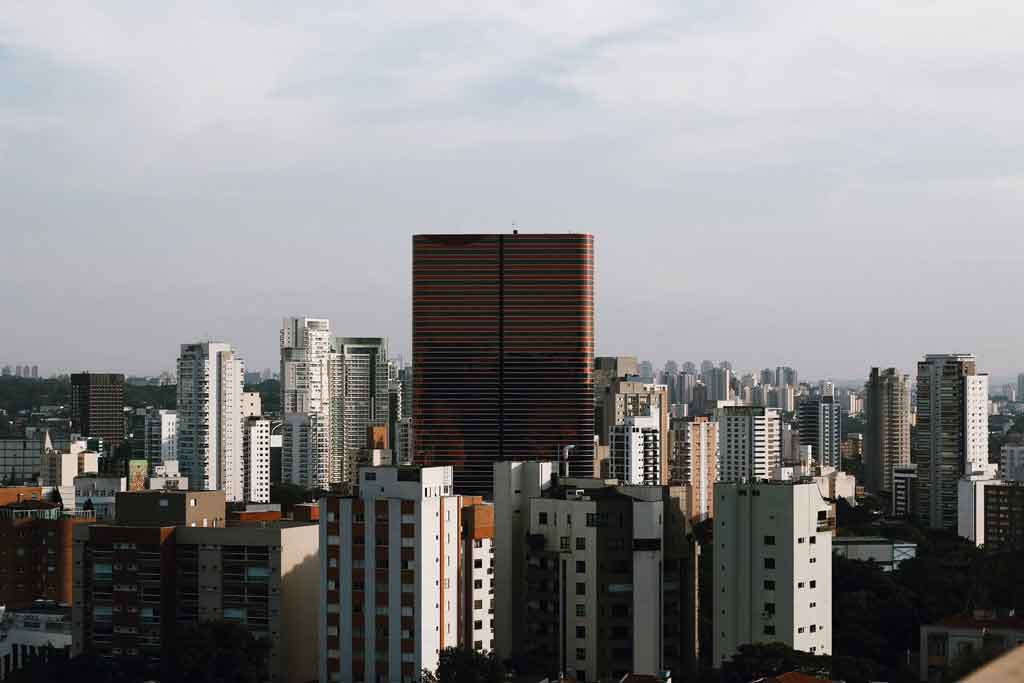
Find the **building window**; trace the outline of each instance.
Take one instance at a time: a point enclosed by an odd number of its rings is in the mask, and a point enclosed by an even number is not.
[[[811,625],[809,628],[809,629],[811,633],[815,633],[817,629],[816,625]]]
[[[766,535],[763,540],[764,544],[765,545],[775,546],[775,537],[772,535]]]
[[[483,649],[483,645],[482,641],[474,641],[474,645],[473,646],[475,650],[481,650]]]
[[[483,585],[483,583],[481,579],[478,579],[474,580],[473,585],[474,589],[482,589]]]
[[[816,563],[816,558],[812,557],[809,559],[809,563]]]
[[[575,542],[576,550],[586,550],[586,539],[583,537],[577,537]]]
[[[797,539],[798,543],[799,544],[800,544],[804,543],[805,539],[804,537],[800,537]]]
[[[566,536],[562,536],[560,539],[560,550],[565,551],[570,550],[570,538]]]
[[[483,600],[474,600],[473,607],[475,609],[481,609],[483,608],[482,601]]]
[[[764,580],[763,585],[765,590],[775,590],[775,581],[771,580]]]
[[[813,536],[809,538],[809,543],[812,544],[816,544],[816,538],[817,537]]]
[[[576,659],[581,661],[586,659],[586,650],[583,648],[576,648]]]
[[[812,589],[816,588],[816,580],[811,580],[810,583],[809,587]]]
[[[808,604],[810,608],[815,608],[816,606],[816,602],[812,602]]]
[[[576,573],[586,573],[586,565],[584,561],[576,561]]]
[[[775,562],[774,558],[764,558],[764,569],[775,569]]]
[[[764,625],[763,632],[766,635],[775,635],[776,631],[774,625]]]
[[[538,523],[541,525],[548,525],[548,516],[547,512],[539,512],[538,517]]]
[[[473,622],[473,626],[474,630],[480,630],[483,628],[483,624],[482,620],[477,620]]]
[[[765,602],[764,605],[764,613],[770,615],[775,615],[775,603],[771,602]]]
[[[474,562],[474,568],[481,568],[483,567],[483,563],[482,559],[475,559]]]
[[[586,595],[586,584],[582,582],[576,582],[576,595],[581,596]]]
[[[576,638],[586,638],[586,630],[585,626],[576,626]]]
[[[576,605],[576,617],[586,617],[586,605],[581,603]]]

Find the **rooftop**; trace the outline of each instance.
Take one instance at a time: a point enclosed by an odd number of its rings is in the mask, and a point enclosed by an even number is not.
[[[977,610],[973,613],[947,617],[939,621],[937,625],[951,628],[980,629],[998,628],[1024,631],[1024,616],[1019,616],[1012,610]]]

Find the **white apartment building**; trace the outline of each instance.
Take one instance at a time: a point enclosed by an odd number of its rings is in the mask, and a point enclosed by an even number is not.
[[[1024,446],[1016,445],[1002,445],[1000,456],[999,474],[1002,479],[1016,481],[1024,481]]]
[[[258,417],[246,417],[243,433],[243,463],[244,491],[245,501],[249,502],[266,503],[270,502],[270,460],[271,420]]]
[[[985,470],[988,460],[988,375],[977,373],[974,354],[929,354],[918,365],[917,390],[917,427],[912,436],[912,459],[918,466],[918,516],[932,528],[956,529],[958,522],[957,502],[958,482],[961,476]]]
[[[117,493],[127,491],[127,479],[122,477],[98,476],[94,474],[73,477],[75,510],[79,512],[89,510],[94,512],[97,522],[115,519]]]
[[[144,420],[144,456],[150,465],[159,464],[167,460],[177,460],[177,447],[176,443],[177,431],[177,412],[173,410],[155,409],[146,409]]]
[[[462,622],[459,630],[461,643],[466,647],[482,651],[494,651],[495,588],[494,504],[480,502],[462,507],[462,520],[460,566],[463,575],[462,598]]]
[[[612,425],[609,436],[609,453],[611,469],[610,476],[627,484],[642,485],[660,485],[662,476],[661,469],[662,458],[660,437],[661,433],[659,416],[631,416],[623,418],[622,424]]]
[[[525,557],[522,546],[529,528],[530,499],[539,497],[551,486],[554,463],[546,461],[511,462],[494,462],[495,552],[495,577],[498,587],[495,604],[495,651],[500,658],[509,658],[524,638],[525,604],[517,590],[513,590],[508,587],[525,585]]]
[[[670,434],[672,452],[670,461],[672,470],[671,482],[684,484],[691,487],[690,508],[688,515],[693,522],[702,521],[713,515],[713,487],[717,477],[718,423],[703,417],[692,418],[673,418]]]
[[[713,666],[718,667],[744,644],[763,642],[782,642],[794,649],[820,654],[832,654],[832,540],[835,524],[833,508],[822,497],[815,483],[749,482],[716,484],[715,489]]]
[[[259,417],[262,415],[262,399],[259,392],[242,392],[241,397],[242,418]]]
[[[327,489],[332,482],[342,481],[340,396],[343,390],[343,375],[339,357],[331,349],[330,323],[327,319],[291,317],[283,320],[280,336],[283,432],[282,447],[282,481],[309,488]]]
[[[188,490],[188,478],[180,475],[177,460],[165,460],[162,464],[152,466],[150,476],[148,479],[147,486],[150,490]]]
[[[996,478],[995,465],[991,465],[985,470],[964,475],[957,483],[957,534],[980,547],[986,544],[985,530],[986,526],[985,492],[988,487],[1005,485],[1006,481]]]
[[[778,410],[761,407],[739,406],[725,406],[719,412],[719,432],[718,436],[720,453],[717,471],[719,482],[764,480],[772,478],[774,471],[781,463],[780,451],[781,441],[781,423]]]
[[[460,580],[465,578],[461,568],[461,516],[466,500],[452,493],[452,467],[366,467],[359,470],[357,491],[351,496],[329,495],[320,501],[321,578],[320,681],[377,681],[413,683],[424,669],[436,670],[439,650],[465,642],[459,628],[463,618],[460,608]],[[481,587],[491,590],[490,579]]]
[[[243,440],[241,396],[243,392],[244,362],[230,344],[218,342],[182,344],[178,361],[177,408],[177,454],[180,468],[194,490],[223,490],[228,502],[244,500]]]

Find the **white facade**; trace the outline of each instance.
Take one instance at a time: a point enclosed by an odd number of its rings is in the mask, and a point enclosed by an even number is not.
[[[713,664],[717,669],[745,643],[781,642],[793,648],[820,655],[832,653],[832,539],[835,523],[832,506],[822,498],[816,483],[753,482],[749,483],[721,483],[715,486],[715,541]]]
[[[180,475],[177,460],[170,459],[164,460],[162,464],[153,466],[147,484],[148,488],[152,490],[188,490],[188,479]]]
[[[242,418],[259,417],[262,415],[262,400],[259,392],[243,392],[241,396]]]
[[[305,318],[284,318],[280,335],[282,410],[283,422],[282,481],[309,488],[327,489],[332,482],[342,481],[343,474],[340,459],[340,416],[337,405],[343,386],[338,356],[331,351],[330,323],[327,319]]]
[[[999,472],[1001,478],[1006,480],[1019,481],[1024,481],[1024,446],[1003,445],[1001,448]]]
[[[358,498],[327,496],[320,505],[322,588],[320,681],[353,681],[353,638],[362,638],[366,654],[378,651],[377,618],[387,618],[386,675],[378,676],[378,660],[373,657],[362,658],[364,681],[417,682],[422,669],[436,670],[439,650],[459,643],[460,516],[463,498],[452,494],[452,470],[451,466],[426,468],[396,467],[362,468],[359,472]],[[338,648],[328,646],[335,637],[341,640]],[[403,620],[412,620],[413,628],[403,628]],[[327,674],[335,664],[340,672]],[[386,536],[378,538],[377,533],[386,529]],[[379,605],[377,596],[387,596]]]
[[[144,429],[145,433],[144,442],[144,454],[146,459],[151,465],[177,459],[177,447],[176,443],[177,431],[177,414],[176,410],[147,409],[144,420]]]
[[[623,419],[622,423],[611,427],[609,436],[611,471],[611,476],[627,484],[642,485],[659,485],[661,481],[661,462],[660,421],[658,416],[630,416]]]
[[[965,461],[964,474],[985,471],[988,461],[988,413],[987,409],[989,390],[989,375],[972,375],[965,378],[964,424],[965,428]]]
[[[523,546],[529,526],[530,499],[540,497],[552,483],[553,462],[494,462],[495,548],[495,576],[496,582],[494,626],[496,652],[501,659],[511,656],[517,644],[522,641],[525,615],[523,602],[516,587],[524,585],[524,563]]]
[[[75,510],[80,512],[91,507],[94,512],[97,521],[114,520],[117,493],[127,491],[127,481],[125,477],[112,477],[92,475],[74,477],[73,481],[75,501]]]
[[[777,410],[760,407],[732,407],[723,407],[719,415],[719,430],[718,439],[720,455],[717,471],[719,481],[746,481],[770,479],[780,463],[781,421]]]
[[[241,400],[244,372],[244,362],[229,344],[217,342],[183,344],[178,362],[177,407],[177,454],[180,468],[189,479],[191,490],[224,490],[227,502],[244,501],[244,482],[242,444],[242,411]]]
[[[972,542],[978,547],[985,545],[985,491],[987,487],[1004,485],[1004,480],[996,479],[994,470],[990,467],[987,471],[977,472],[963,476],[958,482],[957,515],[957,531],[958,535]]]
[[[249,502],[266,503],[270,501],[270,458],[271,420],[258,417],[248,417],[245,422],[243,437],[243,452],[244,490],[245,500]]]

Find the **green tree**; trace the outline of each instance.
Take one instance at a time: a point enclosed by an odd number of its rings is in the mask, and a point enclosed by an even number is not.
[[[725,683],[748,683],[757,679],[775,676],[792,671],[797,671],[805,674],[827,678],[831,676],[832,660],[827,656],[818,656],[806,652],[794,650],[782,643],[760,643],[739,645],[738,652],[721,666],[721,680]]]
[[[493,652],[475,650],[466,648],[449,647],[440,652],[437,672],[422,671],[423,683],[503,683],[505,679],[505,668]]]
[[[264,683],[269,677],[269,641],[256,638],[241,625],[222,621],[202,623],[180,629],[169,653],[165,653],[166,676],[161,679],[167,683]]]

